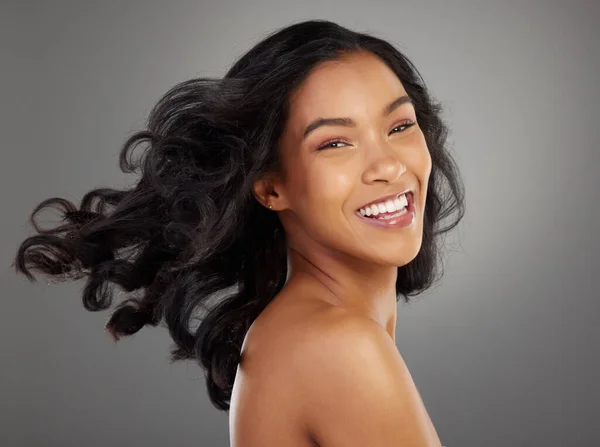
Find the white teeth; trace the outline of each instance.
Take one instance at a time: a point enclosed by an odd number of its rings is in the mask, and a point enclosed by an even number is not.
[[[408,212],[406,208],[403,208],[403,209],[396,213],[392,214],[386,214],[385,216],[381,217],[377,217],[377,220],[389,220],[394,218],[399,217],[407,213]]]
[[[360,208],[359,211],[362,216],[376,216],[382,213],[391,213],[395,211],[400,210],[408,206],[407,199],[405,193],[399,197],[393,200],[390,200],[369,206],[365,208]]]

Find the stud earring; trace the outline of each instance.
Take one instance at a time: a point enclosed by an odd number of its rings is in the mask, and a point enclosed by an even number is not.
[[[273,209],[272,205],[269,205],[269,209],[272,210]]]

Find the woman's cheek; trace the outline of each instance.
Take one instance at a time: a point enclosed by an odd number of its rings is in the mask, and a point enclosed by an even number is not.
[[[339,200],[343,200],[348,191],[352,187],[351,174],[342,167],[321,165],[318,169],[314,169],[308,180],[308,186],[311,191],[311,195],[315,196],[318,202],[329,202]]]

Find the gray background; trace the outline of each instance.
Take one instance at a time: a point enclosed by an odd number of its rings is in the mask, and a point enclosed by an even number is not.
[[[114,346],[102,329],[108,313],[94,314],[83,310],[78,293],[83,283],[53,285],[31,284],[11,271],[10,264],[19,242],[32,232],[25,220],[35,205],[51,195],[78,201],[87,190],[102,185],[124,186],[134,180],[118,171],[116,154],[127,136],[140,129],[152,105],[172,85],[193,76],[222,76],[233,61],[271,30],[303,19],[324,18],[389,39],[415,62],[434,94],[446,105],[446,116],[453,129],[451,139],[467,190],[467,217],[449,240],[444,281],[410,305],[399,304],[397,341],[444,444],[449,447],[542,446],[600,446],[597,405],[600,400],[598,257],[600,134],[598,2],[566,1],[314,1],[170,1],[3,1],[0,11],[0,130],[3,159],[0,164],[2,285],[0,396],[0,446],[227,446],[228,419],[208,402],[202,370],[192,363],[168,364],[170,341],[164,328],[148,328]]]

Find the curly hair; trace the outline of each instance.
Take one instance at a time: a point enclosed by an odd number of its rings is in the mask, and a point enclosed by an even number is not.
[[[59,281],[87,278],[81,295],[84,307],[92,312],[111,308],[116,286],[127,298],[115,306],[105,328],[117,340],[122,336],[134,334],[146,325],[156,326],[163,321],[175,343],[170,353],[171,361],[195,359],[205,371],[209,396],[215,408],[228,411],[242,343],[251,324],[287,282],[287,256],[286,235],[277,215],[263,207],[252,194],[252,184],[267,173],[281,168],[278,142],[286,121],[289,96],[318,63],[337,59],[342,53],[365,51],[373,53],[395,72],[413,102],[432,160],[423,225],[423,240],[419,253],[411,262],[398,268],[396,287],[397,300],[421,293],[441,277],[439,236],[455,227],[464,215],[464,190],[456,164],[446,147],[447,129],[440,115],[442,107],[432,99],[420,74],[409,60],[389,43],[366,33],[355,32],[328,20],[311,20],[293,24],[268,35],[234,63],[223,78],[195,78],[176,84],[152,108],[145,128],[126,140],[120,152],[120,169],[126,173],[140,173],[135,185],[125,189],[97,188],[84,195],[78,207],[63,198],[48,198],[34,209],[29,219],[38,234],[27,238],[19,245],[14,267],[34,282],[33,270]],[[60,225],[42,229],[35,217],[45,208],[56,208],[64,218]],[[140,158],[132,155],[137,145],[145,145]],[[445,226],[440,223],[450,217]]]

